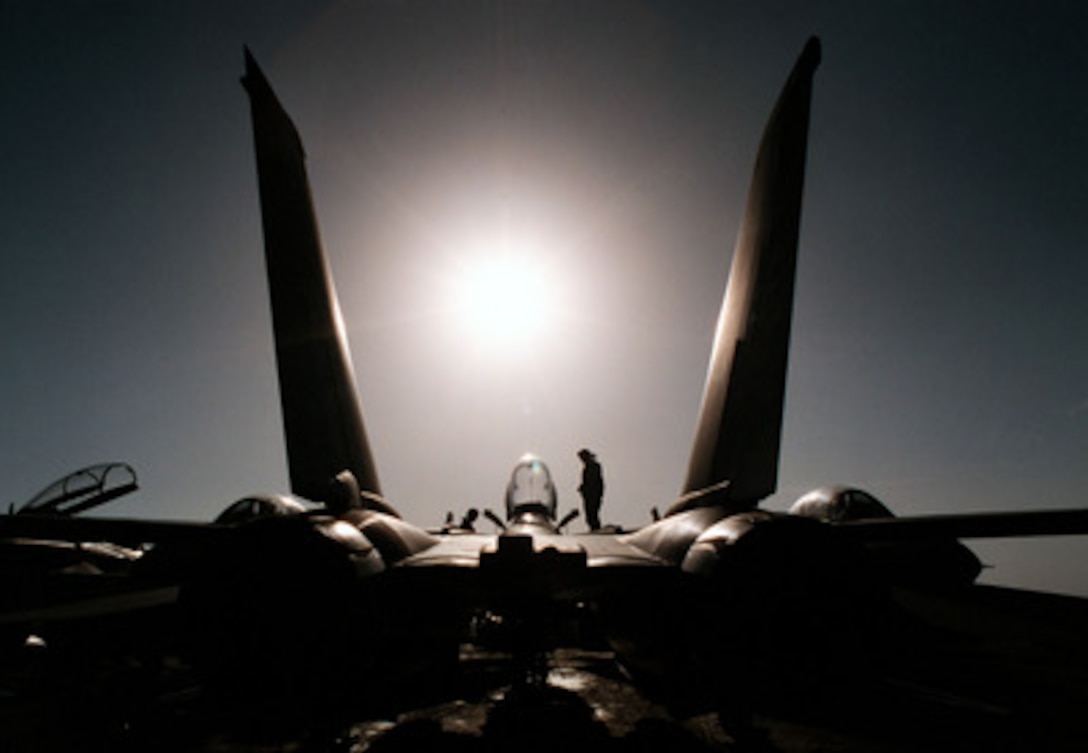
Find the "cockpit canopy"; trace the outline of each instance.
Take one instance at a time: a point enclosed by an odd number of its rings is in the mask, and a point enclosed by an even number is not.
[[[69,516],[89,510],[137,490],[138,486],[134,469],[126,463],[109,462],[95,465],[72,472],[44,489],[18,510],[18,514]]]
[[[557,513],[557,493],[550,471],[545,463],[534,455],[524,455],[514,468],[507,486],[505,502],[507,520],[513,519],[517,513],[532,511],[539,512],[554,520]]]

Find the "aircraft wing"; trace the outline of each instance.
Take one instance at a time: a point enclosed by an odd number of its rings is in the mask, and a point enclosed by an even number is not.
[[[956,514],[882,518],[864,518],[830,523],[839,533],[865,542],[889,542],[934,539],[958,539],[1069,535],[1088,535],[1088,509],[1054,509],[1049,510]]]
[[[146,588],[130,589],[115,593],[68,599],[60,603],[40,605],[0,612],[0,629],[17,625],[38,625],[80,621],[84,620],[120,617],[138,611],[174,607],[177,603],[180,589],[176,586],[155,586]]]
[[[145,613],[176,604],[179,584],[196,574],[230,542],[230,527],[212,524],[33,515],[0,516],[0,626],[37,625],[120,618],[126,613]]]
[[[221,540],[228,534],[229,526],[197,522],[160,521],[118,518],[56,517],[48,516],[20,515],[0,517],[0,538],[11,539],[15,538],[81,542],[103,541],[129,546],[148,544],[184,545],[197,546],[215,540]]]

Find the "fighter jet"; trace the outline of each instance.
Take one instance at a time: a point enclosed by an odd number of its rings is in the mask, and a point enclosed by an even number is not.
[[[973,595],[980,562],[958,539],[967,536],[1082,533],[1088,530],[1088,510],[903,519],[861,489],[822,489],[801,499],[788,514],[764,510],[759,503],[776,491],[811,98],[822,47],[809,39],[788,77],[764,131],[718,322],[684,487],[660,519],[632,533],[562,534],[553,480],[545,460],[529,454],[516,463],[506,488],[503,530],[494,535],[453,528],[435,532],[409,522],[399,511],[411,508],[384,498],[364,422],[344,326],[313,208],[301,137],[251,53],[246,49],[244,85],[251,107],[264,241],[291,493],[242,499],[207,526],[124,520],[13,516],[0,520],[0,535],[155,545],[141,557],[132,577],[179,585],[179,619],[204,682],[231,702],[311,712],[348,706],[377,715],[393,713],[451,692],[467,645],[486,646],[507,654],[521,683],[546,683],[549,654],[564,647],[585,646],[606,650],[640,690],[680,715],[717,711],[729,726],[742,726],[761,708],[812,693],[812,681],[835,687],[865,687],[986,709],[998,704],[973,698],[980,682],[950,683],[945,646],[962,638],[949,623],[921,626],[920,615],[941,599]],[[903,598],[903,593],[925,594],[924,603]]]

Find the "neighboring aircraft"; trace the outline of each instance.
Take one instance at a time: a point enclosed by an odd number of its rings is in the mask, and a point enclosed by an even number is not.
[[[776,487],[812,82],[822,52],[814,37],[797,60],[766,126],[734,255],[682,495],[661,519],[633,533],[561,534],[551,474],[542,459],[527,455],[514,468],[506,493],[505,528],[498,536],[465,531],[431,532],[407,522],[383,496],[359,406],[355,377],[331,275],[320,241],[298,133],[248,50],[243,84],[250,97],[291,494],[242,499],[207,526],[49,515],[18,515],[0,519],[0,536],[155,545],[133,568],[132,591],[154,584],[180,584],[179,621],[170,623],[197,660],[208,687],[239,704],[313,713],[335,709],[387,714],[444,696],[455,683],[462,646],[471,642],[508,651],[522,680],[542,683],[550,650],[574,646],[605,647],[641,691],[682,716],[716,710],[734,730],[768,706],[827,707],[830,701],[896,705],[908,697],[987,713],[1007,706],[1030,726],[1051,721],[1032,704],[1014,706],[1020,694],[987,696],[990,665],[956,663],[969,644],[962,619],[948,617],[951,603],[995,604],[996,594],[972,585],[980,563],[957,539],[962,536],[1085,533],[1088,510],[900,519],[863,491],[846,488],[818,490],[783,515],[758,508]],[[1083,620],[1082,602],[1054,598],[1052,604]],[[1010,612],[1027,603],[1001,591]],[[1077,674],[1086,672],[1082,652],[1069,660]],[[48,634],[49,621],[38,614],[34,630]],[[834,688],[839,695],[818,696],[815,687]],[[20,618],[8,614],[0,625],[19,625]]]

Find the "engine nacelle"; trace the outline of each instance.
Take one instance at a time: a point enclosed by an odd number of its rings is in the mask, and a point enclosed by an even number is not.
[[[873,598],[879,590],[865,564],[862,552],[850,542],[842,540],[824,525],[806,518],[757,510],[728,516],[711,525],[692,543],[680,567],[685,572],[711,580],[715,600],[721,600],[727,610],[734,613],[728,620],[751,623],[755,620],[765,624],[760,631],[778,632],[783,621],[790,623],[790,630],[796,632],[805,621],[828,622],[829,614],[852,611]],[[737,610],[751,610],[751,615],[736,616]]]
[[[879,582],[873,579],[862,550],[818,520],[760,510],[728,514],[722,508],[699,508],[672,515],[627,539],[676,565],[682,576],[667,598],[657,597],[652,624],[627,643],[653,645],[653,652],[634,652],[620,659],[643,678],[661,682],[665,696],[701,689],[702,699],[722,711],[740,712],[755,702],[779,697],[788,692],[805,692],[796,683],[802,678],[821,678],[832,672],[851,672],[850,662],[868,656],[873,624],[882,618],[888,600]],[[667,663],[644,660],[652,654],[667,656]],[[639,612],[633,607],[623,617],[638,620]],[[670,675],[687,679],[667,685]]]
[[[950,537],[892,541],[875,540],[867,543],[862,535],[857,536],[873,568],[891,585],[929,588],[957,587],[973,583],[980,573],[982,565],[975,554],[958,540]],[[895,517],[889,508],[869,493],[856,488],[845,486],[827,486],[810,491],[798,499],[789,510],[791,516],[811,519],[832,525],[849,521],[861,521],[869,519],[889,519]]]
[[[199,665],[212,689],[231,698],[257,699],[297,709],[329,707],[338,703],[374,702],[380,686],[389,687],[376,679],[396,674],[386,667],[391,638],[408,632],[396,620],[409,609],[389,609],[398,595],[387,581],[390,565],[433,544],[435,537],[390,515],[360,508],[333,515],[293,497],[249,497],[234,504],[220,518],[221,523],[233,524],[217,542],[200,553],[199,574],[183,585],[182,598]],[[375,684],[357,682],[359,677],[375,677]],[[422,654],[427,647],[410,647]],[[331,647],[341,647],[333,657]]]

